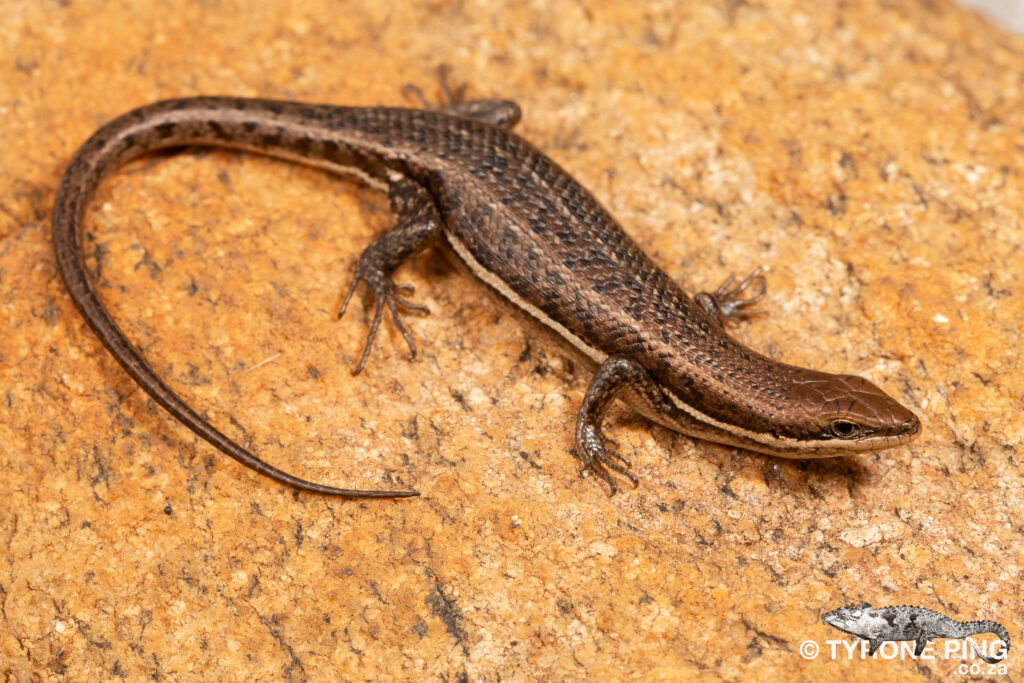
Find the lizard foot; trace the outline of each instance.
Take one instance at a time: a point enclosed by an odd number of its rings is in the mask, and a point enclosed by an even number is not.
[[[338,313],[339,319],[343,316],[358,284],[365,281],[369,287],[375,299],[375,310],[360,359],[352,374],[357,376],[364,368],[380,325],[384,308],[388,309],[396,326],[409,346],[411,360],[416,356],[415,344],[402,321],[398,310],[399,306],[405,310],[422,314],[429,314],[429,309],[425,306],[414,303],[403,297],[413,295],[414,289],[411,285],[396,285],[388,274],[369,263],[365,251],[357,268],[356,275],[344,298]]]
[[[765,310],[750,308],[765,297],[767,288],[766,279],[762,272],[763,268],[759,265],[748,277],[734,286],[735,277],[732,273],[714,293],[701,292],[694,297],[695,301],[714,319],[721,325],[726,321],[738,321],[765,314]],[[744,293],[753,285],[756,292],[749,296],[744,296]]]
[[[409,179],[404,178],[393,181],[389,190],[391,208],[400,218],[395,226],[375,239],[360,255],[353,281],[346,294],[337,316],[342,317],[358,285],[363,281],[367,284],[375,299],[375,311],[361,356],[352,374],[359,374],[365,366],[385,308],[390,311],[392,319],[408,345],[413,359],[416,355],[416,347],[399,315],[399,307],[408,312],[429,314],[427,307],[411,302],[407,297],[412,295],[414,289],[409,285],[395,285],[391,275],[401,264],[436,241],[441,231],[441,219],[433,199],[426,188]]]
[[[452,88],[448,79],[450,68],[442,63],[438,68],[438,79],[441,92],[442,105],[434,108],[419,87],[410,83],[403,86],[402,93],[406,98],[416,100],[423,109],[430,110],[436,109],[456,115],[486,122],[506,130],[512,129],[521,118],[521,108],[513,101],[497,99],[466,99],[467,84],[462,83]]]
[[[608,447],[608,443],[616,443],[603,435],[599,427],[595,425],[583,423],[578,425],[574,455],[583,462],[583,471],[590,471],[609,485],[610,495],[614,495],[617,491],[617,485],[610,474],[609,470],[619,473],[630,480],[634,487],[638,485],[639,480],[628,468],[633,466],[628,459],[616,451]]]

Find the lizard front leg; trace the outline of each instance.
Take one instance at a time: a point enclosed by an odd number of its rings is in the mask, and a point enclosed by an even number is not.
[[[750,308],[762,300],[766,293],[766,280],[759,265],[748,277],[733,287],[735,276],[731,274],[722,285],[713,293],[701,292],[694,295],[694,300],[719,326],[724,328],[726,321],[738,321],[747,319],[766,312],[764,310]],[[747,297],[742,296],[752,284],[757,292]]]
[[[679,411],[666,397],[647,371],[635,360],[626,356],[614,355],[607,358],[599,368],[589,385],[580,408],[576,424],[574,453],[583,463],[584,470],[590,470],[609,485],[611,496],[617,491],[617,487],[608,470],[612,470],[628,478],[635,486],[640,480],[627,469],[632,465],[626,458],[607,446],[612,441],[603,435],[601,425],[608,407],[614,399],[624,392],[628,393],[631,403],[639,403],[643,413],[664,417],[670,422],[679,422]]]

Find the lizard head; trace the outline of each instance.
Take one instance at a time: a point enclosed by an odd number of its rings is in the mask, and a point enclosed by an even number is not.
[[[850,375],[835,375],[802,368],[795,376],[790,395],[796,438],[808,446],[808,450],[857,451],[874,451],[906,444],[915,438],[920,430],[920,422],[916,415],[866,379]]]
[[[786,458],[813,459],[837,456],[857,452],[885,450],[911,442],[920,433],[920,422],[916,415],[869,381],[858,376],[833,374],[776,363],[764,358],[757,366],[771,368],[773,372],[735,382],[719,396],[722,400],[700,404],[686,383],[671,386],[666,393],[684,415],[684,419],[668,426],[712,440]],[[685,420],[690,415],[702,424],[697,427]]]
[[[786,458],[813,459],[837,456],[857,452],[884,450],[909,443],[920,433],[920,422],[916,415],[869,381],[858,376],[833,374],[774,363],[774,377],[779,378],[772,387],[760,377],[755,385],[748,383],[748,393],[736,392],[716,410],[711,406],[702,421],[709,426],[701,435],[716,441]],[[699,416],[681,397],[670,391],[669,396],[683,412]],[[773,362],[765,359],[765,367]]]
[[[859,626],[864,618],[872,611],[872,606],[868,603],[864,603],[858,606],[851,606],[841,607],[826,613],[822,617],[823,623],[843,631],[860,635],[857,631]]]

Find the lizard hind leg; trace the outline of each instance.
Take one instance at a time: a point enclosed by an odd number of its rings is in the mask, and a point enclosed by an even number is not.
[[[364,281],[374,296],[375,310],[360,358],[352,374],[358,375],[365,366],[380,324],[384,310],[388,309],[394,323],[410,348],[411,358],[415,358],[416,347],[400,317],[399,308],[423,314],[429,313],[428,309],[405,298],[413,293],[412,285],[395,285],[391,273],[410,257],[432,245],[442,231],[441,217],[432,197],[424,187],[406,178],[392,182],[389,192],[391,208],[400,217],[395,226],[375,239],[361,254],[352,283],[347,291],[337,317],[343,316],[358,285]]]
[[[520,107],[514,101],[499,99],[465,99],[466,83],[460,84],[453,89],[448,81],[449,67],[442,63],[438,69],[438,77],[443,103],[439,110],[466,118],[479,120],[509,131],[520,121],[522,113]],[[414,97],[424,110],[436,109],[429,102],[420,88],[412,84],[406,84],[403,88],[403,94],[408,97]]]

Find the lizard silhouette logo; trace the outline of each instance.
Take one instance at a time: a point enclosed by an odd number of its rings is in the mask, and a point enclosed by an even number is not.
[[[921,656],[930,641],[937,638],[952,639],[964,639],[970,643],[978,657],[989,664],[995,664],[1004,660],[1010,649],[1010,638],[1005,628],[997,622],[988,620],[958,622],[940,613],[924,608],[913,606],[893,606],[874,608],[868,602],[858,606],[842,607],[823,614],[822,620],[825,624],[868,641],[871,645],[867,656],[872,656],[884,642],[915,641],[914,656]],[[970,637],[986,633],[995,634],[1001,642],[1001,653],[998,645],[994,645],[987,654]]]

